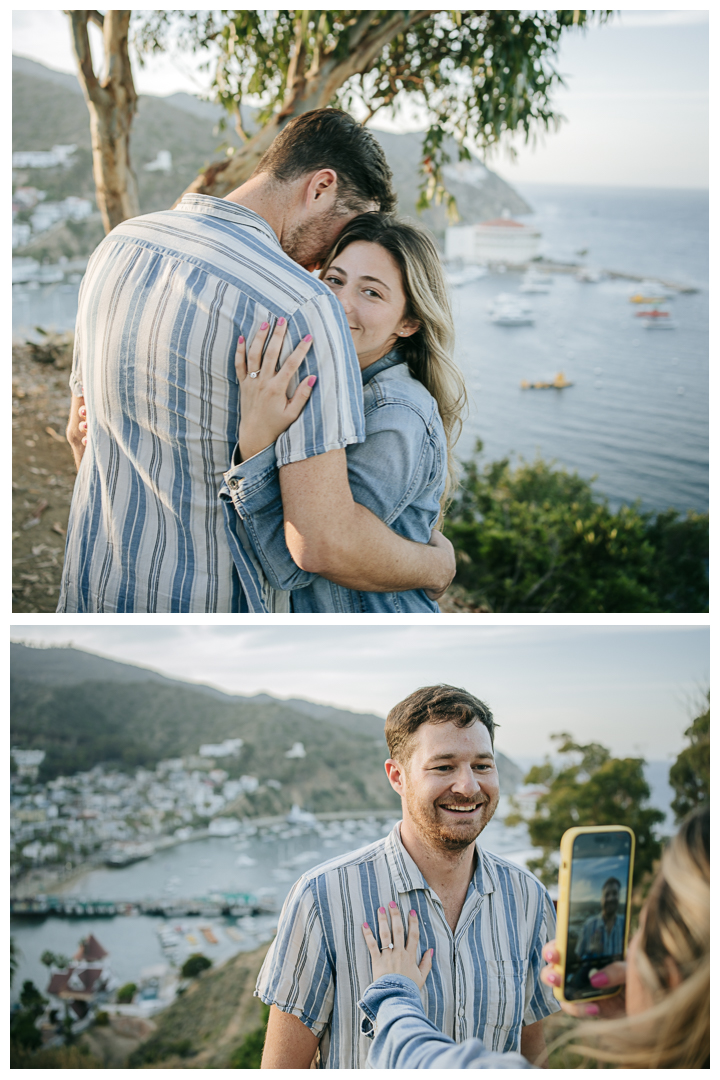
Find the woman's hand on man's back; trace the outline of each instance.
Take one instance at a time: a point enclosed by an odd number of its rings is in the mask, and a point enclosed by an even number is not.
[[[280,369],[276,369],[287,327],[286,319],[279,318],[263,355],[263,348],[268,338],[269,324],[263,323],[247,350],[243,336],[239,337],[236,352],[235,366],[240,388],[240,420],[238,440],[242,460],[247,460],[271,445],[299,417],[309,398],[317,376],[310,376],[302,381],[291,398],[286,397],[288,386],[312,346],[312,337],[308,334],[288,357]]]

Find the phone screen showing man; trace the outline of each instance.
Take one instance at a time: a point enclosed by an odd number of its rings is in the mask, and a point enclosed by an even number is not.
[[[567,1000],[597,996],[599,991],[592,986],[590,979],[596,972],[614,961],[623,959],[626,939],[625,930],[628,902],[628,890],[631,867],[631,837],[628,832],[583,833],[575,838],[572,851],[567,953],[564,994]]]

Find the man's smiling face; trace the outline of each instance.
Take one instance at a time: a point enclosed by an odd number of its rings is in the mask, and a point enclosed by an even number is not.
[[[399,790],[403,799],[404,810],[419,834],[431,845],[446,850],[461,850],[472,844],[491,819],[497,806],[499,795],[499,783],[489,731],[478,721],[468,727],[459,728],[451,722],[423,724],[414,735],[406,762],[397,764],[401,775]]]

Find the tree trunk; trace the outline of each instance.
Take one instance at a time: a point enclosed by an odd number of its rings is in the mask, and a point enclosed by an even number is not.
[[[137,96],[133,81],[128,49],[128,33],[131,11],[107,11],[104,16],[92,11],[67,11],[71,26],[73,46],[78,66],[78,75],[90,114],[94,177],[98,204],[106,234],[123,220],[139,215],[139,205],[137,181],[130,162],[129,141],[132,121],[137,109]],[[93,70],[88,34],[88,21],[93,21],[103,28],[104,48],[107,71],[102,83]]]
[[[307,72],[302,72],[300,64],[291,66],[286,98],[283,108],[271,120],[228,159],[210,165],[191,183],[183,194],[194,192],[222,197],[242,184],[252,175],[259,161],[276,136],[289,121],[305,112],[327,106],[341,86],[354,74],[364,71],[384,46],[415,23],[428,16],[428,11],[393,12],[378,26],[369,26],[377,12],[365,12],[358,21],[354,43],[347,55],[340,59],[333,58],[332,53],[320,56]]]

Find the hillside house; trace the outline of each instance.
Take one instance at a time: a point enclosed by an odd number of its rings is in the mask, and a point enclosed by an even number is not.
[[[61,1001],[75,1023],[83,1021],[88,1015],[92,1008],[107,1000],[111,991],[117,987],[118,981],[110,967],[107,952],[92,934],[80,943],[80,947],[67,968],[63,971],[53,973],[46,992]]]

